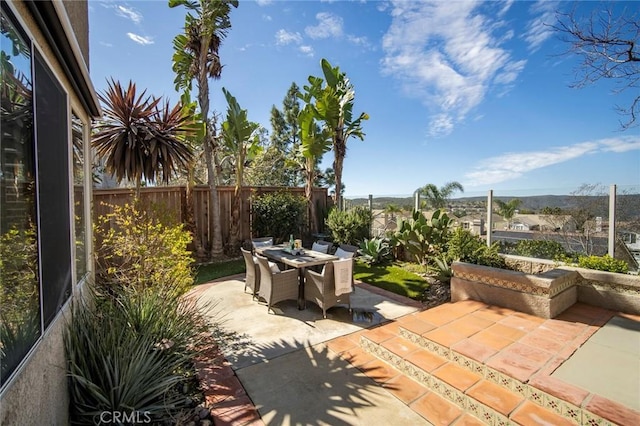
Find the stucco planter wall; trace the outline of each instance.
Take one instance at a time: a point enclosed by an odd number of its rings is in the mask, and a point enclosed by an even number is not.
[[[452,266],[451,295],[452,301],[471,299],[528,313],[544,318],[554,318],[578,301],[616,311],[640,315],[640,277],[636,276],[568,267],[557,267],[538,274],[527,273],[458,262],[454,262]]]
[[[628,313],[636,315],[640,315],[640,276],[634,275],[607,272],[581,268],[575,268],[564,266],[559,269],[577,271],[579,278],[578,283],[578,301],[616,311]]]

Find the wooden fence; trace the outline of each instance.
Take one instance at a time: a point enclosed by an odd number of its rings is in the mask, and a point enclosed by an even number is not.
[[[184,223],[186,216],[186,188],[182,186],[168,186],[164,187],[151,187],[141,188],[141,200],[145,203],[158,205]],[[304,196],[304,188],[292,187],[263,187],[242,187],[240,198],[240,240],[244,241],[252,238],[251,201],[253,196],[282,191],[286,191],[297,195]],[[135,190],[126,188],[116,189],[93,189],[93,201],[94,223],[98,223],[98,218],[112,211],[111,205],[122,205],[132,202]],[[197,186],[194,190],[194,216],[197,235],[202,242],[206,242],[211,232],[208,219],[210,212],[208,186]],[[232,218],[232,204],[234,192],[234,187],[228,186],[217,186],[219,201],[223,246],[229,244]],[[328,210],[333,204],[332,199],[328,196],[326,188],[313,188],[312,200],[318,208],[319,212]],[[307,222],[307,229],[303,230],[303,234],[309,234],[310,226]],[[317,229],[323,230],[322,222]]]

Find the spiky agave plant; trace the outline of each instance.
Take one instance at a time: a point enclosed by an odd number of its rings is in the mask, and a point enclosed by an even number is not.
[[[130,81],[126,90],[119,82],[111,80],[104,94],[98,94],[103,105],[104,119],[97,124],[92,143],[98,157],[104,159],[106,169],[115,175],[117,182],[127,179],[135,182],[138,194],[142,179],[153,183],[158,178],[167,183],[173,172],[181,168],[186,169],[193,156],[192,150],[186,141],[186,137],[195,134],[198,128],[191,117],[179,102],[173,108],[166,102],[161,106],[161,99],[146,95],[146,89],[137,97],[135,84]]]

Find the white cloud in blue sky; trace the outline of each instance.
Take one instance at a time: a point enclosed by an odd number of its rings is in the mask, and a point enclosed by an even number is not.
[[[131,40],[141,45],[147,45],[154,44],[154,40],[150,37],[139,35],[134,33],[128,32],[127,35]]]
[[[326,12],[322,12],[315,15],[318,22],[317,25],[307,26],[305,30],[306,35],[313,39],[338,38],[342,37],[343,33],[343,27],[344,23],[341,17],[331,13]]]
[[[494,86],[504,86],[513,83],[526,65],[526,60],[514,58],[511,52],[501,45],[513,37],[513,31],[499,17],[506,13],[511,3],[504,4],[498,14],[491,16],[482,12],[481,3],[471,2],[415,2],[393,1],[391,11],[392,23],[382,40],[384,55],[381,61],[382,72],[399,80],[407,94],[421,98],[430,110],[428,135],[435,137],[451,134],[456,124],[464,121],[472,110],[479,106]]]
[[[287,45],[292,43],[297,44],[302,43],[303,39],[300,33],[296,32],[289,32],[284,29],[281,29],[276,32],[275,36],[277,45]]]
[[[142,14],[141,14],[133,8],[121,5],[113,5],[113,8],[116,14],[117,15],[126,19],[128,19],[137,24],[141,22],[143,18]]]
[[[617,138],[608,138],[592,141],[588,141],[567,146],[553,147],[538,151],[520,152],[512,152],[481,160],[470,172],[465,174],[465,186],[477,186],[494,184],[518,178],[529,172],[556,164],[565,162],[585,156],[606,152],[614,152],[621,153],[640,149],[640,136],[622,136]]]
[[[576,8],[584,18],[602,9],[602,4],[597,2],[440,0],[436,1],[316,1],[260,0],[241,3],[231,14],[232,28],[223,43],[221,55],[225,68],[221,80],[212,83],[212,105],[224,105],[218,86],[227,87],[249,111],[250,117],[270,130],[269,114],[273,105],[279,106],[291,82],[304,85],[309,75],[321,76],[320,57],[347,73],[357,92],[354,113],[365,111],[371,116],[364,124],[365,141],[350,140],[343,178],[350,196],[374,191],[377,195],[406,194],[427,183],[441,184],[456,180],[476,189],[485,186],[494,189],[520,184],[532,186],[604,181],[626,183],[637,181],[640,174],[640,142],[636,128],[621,133],[616,106],[626,106],[633,97],[629,91],[612,94],[608,82],[599,82],[581,91],[570,87],[578,61],[575,57],[557,56],[567,48],[552,31],[556,11],[565,12]],[[165,94],[175,99],[171,58],[173,37],[183,31],[186,8],[168,8],[166,1],[123,1],[90,1],[91,75],[98,91],[111,76],[125,82],[131,79],[155,94]],[[630,13],[640,13],[640,2],[612,3],[621,10],[626,7]],[[371,173],[371,169],[383,161],[389,173]],[[332,153],[327,153],[321,167],[331,167]],[[129,38],[124,45],[119,33]]]
[[[537,51],[546,40],[553,36],[553,30],[551,26],[556,20],[556,10],[558,7],[558,2],[549,0],[540,0],[532,4],[530,11],[534,17],[528,24],[523,38],[528,42],[530,51]]]

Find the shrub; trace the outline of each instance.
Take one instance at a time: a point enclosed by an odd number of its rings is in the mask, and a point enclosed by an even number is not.
[[[305,228],[306,223],[307,201],[304,197],[293,194],[289,192],[282,191],[274,193],[260,195],[252,198],[252,227],[253,235],[257,237],[266,236],[274,236],[276,244],[286,240],[287,242],[290,235],[299,236]]]
[[[622,273],[628,273],[628,264],[622,260],[615,259],[608,255],[602,256],[597,256],[593,255],[591,256],[580,256],[578,259],[578,265],[579,267],[603,271]]]
[[[72,423],[86,425],[99,423],[99,413],[118,411],[130,414],[133,410],[156,424],[169,419],[174,419],[192,406],[193,402],[188,399],[184,392],[192,381],[191,361],[199,346],[205,342],[205,332],[209,327],[202,308],[198,308],[195,301],[176,294],[172,288],[151,288],[119,287],[116,294],[107,295],[90,292],[87,301],[78,302],[73,308],[71,320],[64,336],[70,394],[70,412]]]
[[[506,262],[499,254],[499,243],[494,243],[490,248],[480,236],[474,235],[468,230],[460,228],[456,228],[452,232],[447,244],[447,259],[450,261],[460,261],[475,264],[500,268],[506,268]]]
[[[430,258],[440,256],[445,250],[446,244],[449,238],[451,221],[447,214],[437,209],[433,214],[430,220],[427,220],[425,216],[419,211],[414,211],[411,218],[407,220],[402,220],[399,224],[398,229],[393,235],[393,245],[400,245],[421,265],[427,266]]]
[[[513,252],[516,255],[529,257],[554,260],[565,257],[567,254],[561,243],[549,240],[521,240],[516,245]]]
[[[184,294],[193,284],[192,257],[186,246],[191,242],[191,235],[179,224],[169,218],[157,207],[146,208],[137,200],[132,205],[112,206],[112,212],[99,218],[95,230],[97,243],[96,256],[97,273],[96,282],[99,286],[108,287],[118,286],[148,288],[168,285],[179,294]]]
[[[330,231],[335,244],[345,244],[359,246],[361,242],[370,237],[370,232],[373,219],[370,210],[363,206],[357,206],[346,211],[342,211],[334,208],[329,213],[326,224]]]
[[[388,240],[378,237],[370,239],[372,240],[365,239],[360,245],[361,260],[371,265],[382,264],[390,260],[392,256],[390,246]]]

